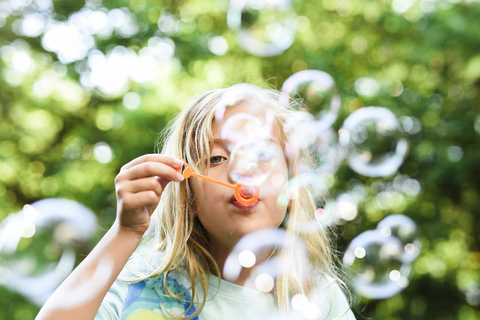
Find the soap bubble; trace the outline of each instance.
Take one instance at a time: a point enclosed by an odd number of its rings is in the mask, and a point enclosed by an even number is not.
[[[280,102],[285,105],[289,102],[290,98],[299,99],[308,107],[309,111],[317,113],[317,117],[321,122],[316,124],[319,126],[325,125],[330,126],[335,122],[341,103],[341,99],[337,92],[333,78],[328,74],[322,71],[316,70],[303,70],[292,75],[285,81],[282,87],[282,94],[280,98]]]
[[[352,276],[352,283],[356,291],[360,294],[371,299],[385,299],[393,296],[403,290],[408,284],[408,280],[411,270],[410,264],[405,264],[403,260],[404,252],[403,247],[399,239],[395,237],[386,237],[381,234],[379,230],[370,230],[360,234],[352,240],[343,257],[343,261],[346,266],[351,268]]]
[[[284,229],[272,228],[265,228],[245,235],[236,245],[226,260],[223,272],[223,276],[229,281],[233,282],[239,279],[243,268],[252,268],[250,275],[245,282],[244,287],[253,288],[261,292],[270,292],[273,290],[276,278],[283,272],[294,269],[299,265],[306,265],[300,263],[285,259],[284,251],[294,254],[297,259],[307,259],[306,249],[301,240],[286,232]],[[305,270],[297,270],[299,275],[303,281],[307,281],[311,274]],[[248,256],[248,265],[242,264],[246,256]],[[249,263],[254,260],[254,263]]]
[[[348,165],[355,171],[360,174],[371,177],[381,177],[393,175],[402,164],[408,152],[408,142],[404,135],[403,127],[393,113],[387,109],[380,107],[366,107],[357,110],[348,116],[339,132],[340,136],[340,143],[347,148]]]
[[[4,286],[21,294],[39,306],[42,306],[49,297],[74,268],[76,255],[75,248],[84,244],[97,231],[97,223],[95,215],[91,210],[72,200],[51,198],[38,201],[30,205],[26,205],[22,211],[10,215],[0,223],[0,254],[3,268],[6,274]]]
[[[316,232],[325,228],[333,223],[332,208],[327,205],[330,204],[326,201],[328,194],[328,186],[321,175],[312,173],[304,173],[290,179],[287,184],[277,198],[277,205],[280,207],[287,207],[291,201],[296,201],[300,204],[306,201],[313,202],[316,208],[315,212],[303,212],[297,215],[296,219],[291,221],[288,213],[284,223],[286,227],[294,230],[299,233],[308,234]]]
[[[337,136],[331,127],[323,127],[319,121],[311,121],[303,123],[298,121],[296,126],[290,130],[285,148],[285,155],[290,158],[297,159],[299,171],[304,172],[328,173],[331,174],[335,173],[344,157],[344,150],[337,144]]]
[[[411,263],[418,257],[421,247],[421,242],[415,222],[407,216],[396,214],[398,215],[391,215],[383,219],[377,226],[377,228],[384,237],[396,237],[400,242],[403,248],[403,252],[402,261],[405,263]]]
[[[223,124],[221,134],[221,138],[231,143],[230,147],[235,144],[239,142],[257,139],[262,138],[269,137],[270,131],[265,131],[262,123],[260,119],[252,114],[244,113],[238,113],[228,118],[228,120]]]
[[[290,0],[231,0],[227,14],[227,23],[230,29],[237,31],[239,44],[246,52],[254,55],[266,57],[279,55],[291,46],[295,37],[295,21],[296,15],[291,4]]]
[[[275,166],[280,157],[283,157],[283,153],[279,146],[274,141],[263,139],[258,140],[247,140],[236,144],[231,151],[228,166],[230,178],[236,182],[241,182],[246,185],[253,186],[258,186],[266,180]]]

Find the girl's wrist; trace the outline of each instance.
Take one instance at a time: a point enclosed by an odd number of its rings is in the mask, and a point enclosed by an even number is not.
[[[111,229],[114,233],[116,237],[117,236],[124,238],[131,238],[132,241],[136,241],[140,242],[146,230],[140,230],[128,227],[125,227],[120,224],[118,220],[117,219],[113,225],[112,225]]]

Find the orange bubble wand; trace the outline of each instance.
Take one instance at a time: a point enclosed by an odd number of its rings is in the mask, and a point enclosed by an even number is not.
[[[245,193],[246,187],[240,183],[234,185],[227,183],[196,173],[194,173],[192,169],[184,159],[180,158],[185,164],[185,168],[182,175],[186,180],[192,176],[196,177],[215,183],[219,184],[226,187],[234,189],[234,195],[235,199],[243,205],[246,206],[250,205],[256,202],[259,198],[259,188],[255,186],[255,193],[251,194]]]

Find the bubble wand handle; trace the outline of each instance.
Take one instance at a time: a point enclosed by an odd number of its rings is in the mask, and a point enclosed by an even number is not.
[[[186,161],[180,158],[185,164],[185,168],[182,175],[186,180],[192,176],[193,176],[215,183],[219,184],[226,187],[231,188],[235,190],[234,195],[237,201],[246,206],[251,205],[256,202],[259,198],[259,189],[257,186],[255,189],[255,193],[251,194],[245,193],[244,189],[245,189],[243,185],[239,183],[235,185],[229,184],[209,177],[199,174],[193,172],[191,167],[186,163]]]
[[[193,172],[189,175],[193,176],[219,184],[224,186],[227,187],[234,189],[236,188],[236,186],[231,184],[226,183],[212,178],[200,174],[194,173]]]

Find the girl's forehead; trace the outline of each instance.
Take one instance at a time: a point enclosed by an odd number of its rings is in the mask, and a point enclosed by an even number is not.
[[[248,113],[254,115],[258,117],[264,117],[268,109],[262,104],[256,101],[251,101],[247,103],[246,102],[227,108],[225,112],[225,117],[229,117],[235,114],[242,113]]]
[[[268,117],[267,112],[271,111],[266,107],[260,103],[254,101],[249,103],[243,103],[230,107],[226,109],[223,117],[221,121],[214,120],[212,124],[212,133],[216,141],[221,140],[221,134],[223,126],[230,118],[242,113],[250,114],[260,119],[262,124],[265,124],[266,118]],[[281,144],[280,137],[277,126],[273,125],[272,127],[271,136],[277,143]]]

